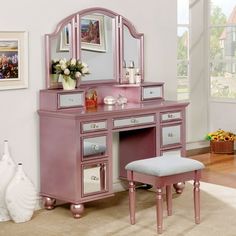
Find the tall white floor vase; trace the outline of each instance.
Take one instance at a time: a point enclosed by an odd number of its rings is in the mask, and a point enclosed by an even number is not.
[[[20,223],[25,222],[30,220],[34,212],[36,203],[37,194],[34,186],[30,179],[26,176],[23,170],[22,164],[20,162],[17,167],[17,170],[14,176],[8,186],[6,190],[6,194],[5,198],[7,207],[10,215],[12,219],[15,223]]]
[[[6,189],[8,185],[15,173],[16,167],[16,166],[9,153],[9,149],[8,142],[6,139],[4,142],[4,150],[3,155],[0,161],[0,222],[6,221],[10,220],[10,216],[6,206],[5,197]]]

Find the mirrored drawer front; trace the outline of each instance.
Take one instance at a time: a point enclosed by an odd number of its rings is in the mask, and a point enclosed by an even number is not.
[[[147,100],[152,99],[163,98],[162,90],[162,86],[151,86],[149,87],[143,87],[142,90],[142,100]]]
[[[58,94],[58,104],[59,108],[66,108],[79,107],[84,105],[84,93],[82,92],[78,92],[76,93],[60,94]]]
[[[84,158],[92,156],[101,156],[105,155],[106,151],[106,136],[99,136],[101,137],[97,137],[87,138],[83,140],[83,156]]]
[[[161,114],[161,121],[165,122],[164,121],[178,120],[182,118],[181,116],[181,112],[180,111],[178,112],[170,112]]]
[[[108,173],[108,164],[107,162],[103,162],[101,163],[89,164],[83,165],[82,170],[83,168],[83,192],[83,196],[84,196],[101,192],[101,193],[107,191],[108,187],[108,183],[107,179]]]
[[[162,145],[164,146],[166,145],[177,144],[181,143],[180,136],[181,130],[181,126],[180,124],[178,125],[163,127],[162,128]]]
[[[105,120],[101,121],[97,121],[86,123],[82,123],[82,130],[83,134],[85,132],[91,132],[95,131],[106,130],[107,128],[107,121]]]
[[[114,128],[118,128],[130,126],[142,125],[149,124],[155,122],[155,115],[146,115],[148,116],[131,117],[126,118],[122,119],[115,119],[114,122]]]

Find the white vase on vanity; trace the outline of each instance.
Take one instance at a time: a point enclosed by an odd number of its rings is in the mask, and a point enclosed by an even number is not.
[[[2,157],[0,161],[0,222],[6,221],[10,220],[10,216],[6,205],[5,198],[6,189],[8,185],[15,173],[16,167],[16,166],[9,153],[9,149],[8,142],[6,139],[4,142],[4,152]]]

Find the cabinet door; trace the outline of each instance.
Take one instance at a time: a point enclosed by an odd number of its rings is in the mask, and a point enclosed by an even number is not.
[[[82,195],[83,197],[94,194],[103,193],[107,191],[108,191],[107,177],[108,171],[108,163],[106,161],[99,163],[89,164],[83,165],[82,171],[83,169],[82,176],[82,187],[83,185],[82,191]]]
[[[162,146],[178,144],[182,143],[181,142],[181,124],[176,124],[178,125],[164,126],[162,128]]]

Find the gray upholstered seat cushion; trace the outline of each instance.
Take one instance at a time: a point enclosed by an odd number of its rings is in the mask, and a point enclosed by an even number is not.
[[[166,176],[171,175],[178,174],[195,170],[203,169],[205,167],[204,164],[198,161],[180,156],[175,154],[175,155],[171,154],[170,156],[167,155],[163,156],[145,159],[134,161],[126,165],[125,169],[128,170],[133,170],[133,171],[145,174],[157,176]]]

